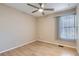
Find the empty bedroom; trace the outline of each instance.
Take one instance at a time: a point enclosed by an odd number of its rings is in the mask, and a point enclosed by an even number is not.
[[[77,3],[0,3],[0,56],[78,56],[79,54],[79,4]]]

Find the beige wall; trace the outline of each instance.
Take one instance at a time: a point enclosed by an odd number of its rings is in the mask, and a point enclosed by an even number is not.
[[[17,10],[4,5],[0,4],[0,51],[2,51],[6,50],[10,48],[12,48],[25,43],[30,42],[34,40],[35,40],[36,30],[36,19],[33,17],[23,13]]]
[[[57,29],[58,31],[57,26],[57,21],[59,21],[55,18],[58,16],[59,16],[66,14],[70,13],[68,14],[73,13],[74,13],[74,10],[72,9],[70,10],[68,10],[61,12],[49,15],[44,17],[38,18],[38,32],[37,30],[38,34],[38,40],[51,43],[54,44],[59,44],[64,45],[70,47],[75,48],[75,43],[72,42],[60,41],[58,37],[57,36],[57,31],[58,33]]]
[[[56,38],[56,22],[54,17],[48,16],[50,17],[45,17],[38,19],[38,36],[41,40],[52,41],[53,42]]]

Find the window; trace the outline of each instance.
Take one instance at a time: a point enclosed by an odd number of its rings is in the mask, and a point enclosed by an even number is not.
[[[76,30],[77,28],[76,23],[75,14],[71,14],[73,15],[67,15],[58,17],[59,23],[58,22],[59,30],[59,35],[60,39],[69,40],[75,40],[76,38]]]

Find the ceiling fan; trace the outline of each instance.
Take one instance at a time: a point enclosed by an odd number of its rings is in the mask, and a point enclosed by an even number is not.
[[[45,15],[44,11],[53,11],[55,9],[51,8],[46,8],[44,7],[44,3],[39,3],[37,4],[41,7],[38,7],[28,3],[27,5],[32,7],[37,9],[31,12],[34,13],[38,11],[42,13],[42,15]]]

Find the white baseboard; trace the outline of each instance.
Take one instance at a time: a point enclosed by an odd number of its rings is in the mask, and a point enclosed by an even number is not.
[[[36,41],[37,40],[32,40],[30,41],[17,46],[10,48],[6,50],[0,52],[1,53],[2,53],[15,49],[23,46],[31,43]]]
[[[40,40],[36,40],[39,41],[49,43],[51,44],[60,45],[72,48],[76,49],[76,47],[68,46],[69,45],[64,45],[60,43],[54,42],[56,43],[48,42],[50,41]]]

